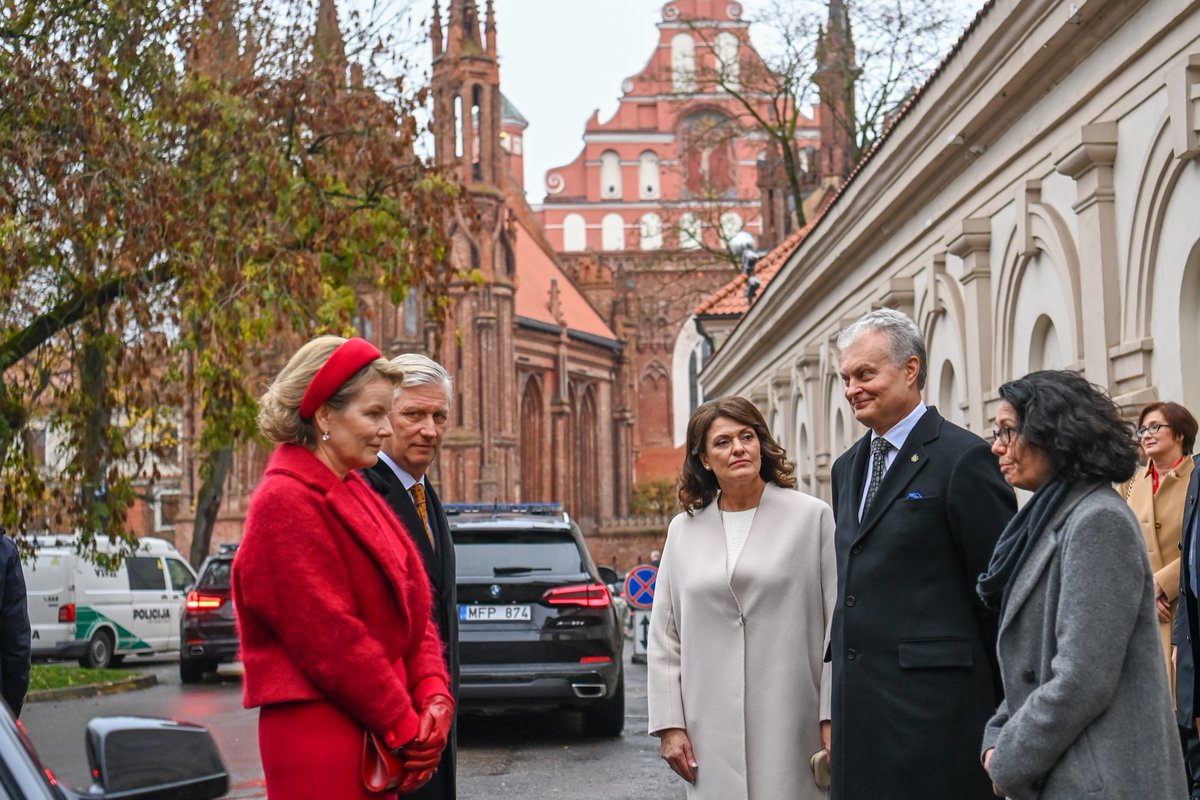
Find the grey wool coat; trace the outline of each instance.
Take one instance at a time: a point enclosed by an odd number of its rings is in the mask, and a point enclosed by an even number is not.
[[[830,506],[811,496],[770,484],[765,487],[744,548],[729,579],[726,574],[726,543],[720,511],[714,501],[691,517],[680,513],[670,525],[658,575],[651,620],[648,659],[649,732],[684,727],[692,743],[698,767],[696,784],[687,786],[690,800],[819,800],[826,795],[814,782],[808,759],[821,748],[820,721],[829,718],[830,673],[823,659],[836,592],[836,567],[833,547],[834,523]]]
[[[1180,800],[1187,797],[1180,746],[1161,649],[1149,562],[1137,520],[1121,497],[1107,484],[1074,487],[1045,529],[1013,581],[1000,623],[998,651],[1006,698],[985,728],[981,754],[994,747],[990,765],[992,779],[1012,800],[1151,800]]]

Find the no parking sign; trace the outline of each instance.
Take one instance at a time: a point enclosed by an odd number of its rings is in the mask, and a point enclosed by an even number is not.
[[[628,573],[625,582],[625,594],[627,601],[633,608],[643,610],[651,608],[653,601],[658,568],[650,564],[643,564],[635,567]]]

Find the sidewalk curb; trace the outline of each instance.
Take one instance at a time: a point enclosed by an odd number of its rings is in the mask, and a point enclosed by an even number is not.
[[[140,674],[131,678],[95,684],[41,690],[29,692],[26,698],[26,702],[45,702],[102,696],[115,694],[147,688],[158,684],[157,677],[153,674]]]

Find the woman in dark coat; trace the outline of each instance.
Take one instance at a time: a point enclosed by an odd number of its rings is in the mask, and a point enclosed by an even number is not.
[[[445,746],[453,710],[442,647],[431,613],[432,594],[420,557],[391,510],[354,470],[373,464],[384,438],[392,434],[389,420],[396,370],[365,340],[323,336],[300,348],[261,399],[260,428],[277,446],[250,504],[244,539],[235,560],[233,580],[245,670],[244,697],[246,707],[260,707],[259,742],[268,792],[273,800],[370,798],[361,776],[365,729],[390,748],[401,749],[408,775],[401,791],[414,789],[429,779]]]
[[[985,604],[1001,613],[997,648],[1005,698],[985,728],[981,756],[997,795],[1020,800],[1077,800],[1084,797],[1111,800],[1180,800],[1188,795],[1161,649],[1152,575],[1138,522],[1112,484],[1127,481],[1138,465],[1133,430],[1107,395],[1073,372],[1042,371],[1002,385],[993,444],[1004,477],[1012,486],[1035,493],[1004,531],[978,590]]]

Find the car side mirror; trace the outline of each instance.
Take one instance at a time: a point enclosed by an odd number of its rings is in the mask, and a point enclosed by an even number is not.
[[[95,781],[88,791],[88,797],[118,797],[129,800],[171,797],[198,800],[222,797],[228,791],[229,777],[214,740],[206,728],[189,723],[137,717],[96,718],[89,723],[86,734],[87,758]]]
[[[612,568],[607,566],[600,566],[597,568],[602,582],[606,584],[613,584],[619,581],[618,573]]]

